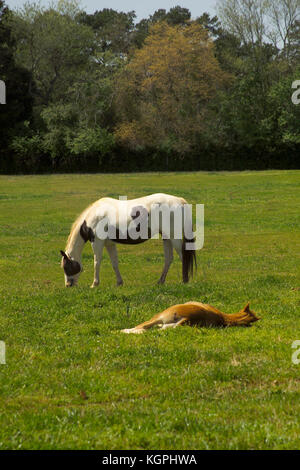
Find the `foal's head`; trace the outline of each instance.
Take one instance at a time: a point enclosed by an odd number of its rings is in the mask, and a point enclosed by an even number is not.
[[[65,282],[65,286],[67,287],[71,287],[77,284],[79,276],[82,270],[82,267],[80,263],[74,260],[68,256],[65,252],[61,250],[60,252],[62,256],[62,258],[61,265],[64,270]]]
[[[245,315],[243,317],[246,322],[246,324],[249,324],[257,321],[260,320],[260,316],[259,318],[256,313],[250,309],[250,306],[249,301],[246,306],[239,312]]]

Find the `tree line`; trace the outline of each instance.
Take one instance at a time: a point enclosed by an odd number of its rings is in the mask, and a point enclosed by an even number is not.
[[[108,8],[89,14],[82,10],[76,0],[61,0],[47,8],[35,3],[25,3],[21,9],[12,11],[0,0],[0,79],[6,83],[7,105],[0,105],[0,172],[110,171],[185,170],[224,170],[282,168],[300,168],[300,106],[292,102],[293,84],[300,79],[300,41],[299,0],[219,0],[217,15],[212,17],[207,12],[192,20],[190,10],[177,6],[169,10],[159,9],[147,18],[137,22],[135,12],[119,12]]]

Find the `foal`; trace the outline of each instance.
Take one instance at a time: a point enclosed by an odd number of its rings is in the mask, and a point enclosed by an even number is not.
[[[172,306],[162,312],[155,315],[150,320],[140,324],[133,328],[121,330],[122,332],[139,334],[155,326],[161,327],[161,329],[174,328],[180,325],[187,324],[191,326],[218,327],[237,326],[250,326],[250,324],[259,320],[256,314],[250,310],[249,303],[239,312],[234,314],[226,314],[209,305],[194,301],[183,304],[180,304]]]

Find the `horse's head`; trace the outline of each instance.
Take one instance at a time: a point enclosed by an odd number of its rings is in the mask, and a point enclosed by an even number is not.
[[[82,268],[81,264],[77,261],[68,256],[65,252],[61,250],[60,252],[62,256],[62,258],[61,265],[64,271],[65,281],[65,286],[67,287],[71,287],[77,284],[79,276],[82,270]]]

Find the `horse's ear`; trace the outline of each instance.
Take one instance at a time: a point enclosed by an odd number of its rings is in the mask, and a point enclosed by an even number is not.
[[[248,312],[250,311],[250,302],[248,302],[244,308],[243,311]]]
[[[95,238],[95,236],[93,231],[89,226],[88,228],[87,224],[85,219],[80,228],[80,234],[81,236],[86,243],[88,241],[93,242]]]
[[[63,250],[60,250],[60,252],[62,256],[64,259],[68,259],[67,255],[66,254]]]

